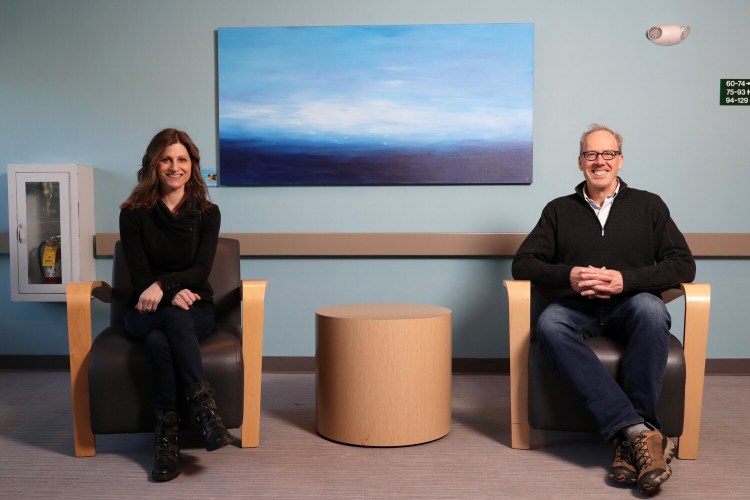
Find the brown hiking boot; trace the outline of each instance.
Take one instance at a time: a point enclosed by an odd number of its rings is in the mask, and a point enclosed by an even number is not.
[[[673,442],[654,428],[653,430],[645,431],[633,439],[631,443],[633,460],[638,471],[637,483],[640,489],[649,495],[655,493],[659,488],[670,476],[672,472],[669,463],[675,454],[675,447]]]
[[[628,485],[633,485],[637,484],[638,472],[631,455],[631,448],[626,438],[619,433],[615,438],[614,447],[614,456],[613,461],[609,469],[609,479],[616,483]]]

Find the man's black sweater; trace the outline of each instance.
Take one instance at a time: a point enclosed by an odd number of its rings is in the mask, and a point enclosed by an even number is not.
[[[573,267],[580,266],[604,267],[621,272],[623,279],[623,294],[642,292],[659,293],[682,283],[694,281],[695,273],[695,262],[684,237],[671,218],[667,206],[659,196],[649,192],[630,188],[620,179],[620,188],[612,206],[604,228],[583,196],[583,182],[577,186],[574,194],[558,198],[547,204],[538,222],[517,251],[512,264],[512,274],[515,279],[531,280],[534,284],[543,288],[572,290],[570,283],[570,273]]]

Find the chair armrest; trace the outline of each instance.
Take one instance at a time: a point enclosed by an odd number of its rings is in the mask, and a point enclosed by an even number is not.
[[[511,410],[511,448],[530,449],[530,428],[528,418],[528,365],[530,338],[531,312],[531,282],[527,280],[505,280],[504,285],[507,290],[508,296],[510,376]]]
[[[67,314],[72,402],[74,433],[75,455],[79,457],[86,456],[93,456],[95,452],[95,445],[94,436],[91,431],[88,374],[89,360],[92,343],[92,333],[91,300],[92,296],[108,302],[111,297],[111,287],[102,281],[68,283],[66,287]]]
[[[681,286],[677,288],[672,288],[668,289],[661,293],[662,299],[666,305],[676,299],[685,295],[683,288]]]
[[[241,447],[257,447],[259,443],[262,354],[265,291],[268,283],[266,280],[242,280],[242,343],[244,374],[243,421],[241,428]]]
[[[709,284],[688,283],[680,286],[685,298],[685,309],[683,345],[686,367],[685,406],[684,426],[683,433],[679,440],[678,455],[680,459],[697,459],[704,382],[710,307],[711,288]]]

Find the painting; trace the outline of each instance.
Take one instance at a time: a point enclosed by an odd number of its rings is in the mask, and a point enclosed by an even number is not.
[[[223,28],[218,30],[218,114],[219,148],[218,181],[219,186],[245,186],[527,184],[532,182],[533,57],[534,24],[463,24],[459,25],[409,25]]]

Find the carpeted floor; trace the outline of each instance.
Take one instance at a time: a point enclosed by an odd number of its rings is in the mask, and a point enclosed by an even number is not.
[[[306,499],[316,498],[419,499],[515,499],[644,498],[636,489],[609,486],[605,470],[611,457],[610,445],[589,434],[532,432],[532,451],[510,449],[508,390],[507,375],[453,375],[453,427],[450,435],[431,443],[401,448],[367,448],[338,444],[321,438],[314,430],[315,374],[264,373],[260,447],[256,449],[227,448],[208,454],[195,439],[185,436],[188,446],[183,448],[183,474],[169,483],[149,482],[152,454],[150,434],[97,436],[97,456],[90,458],[73,457],[69,373],[62,371],[0,371],[0,383],[4,390],[0,408],[0,498],[16,499],[93,498],[251,498]],[[750,498],[747,481],[750,477],[743,455],[750,443],[750,376],[707,376],[706,381],[699,460],[674,460],[672,478],[664,485],[657,498],[693,499]]]

